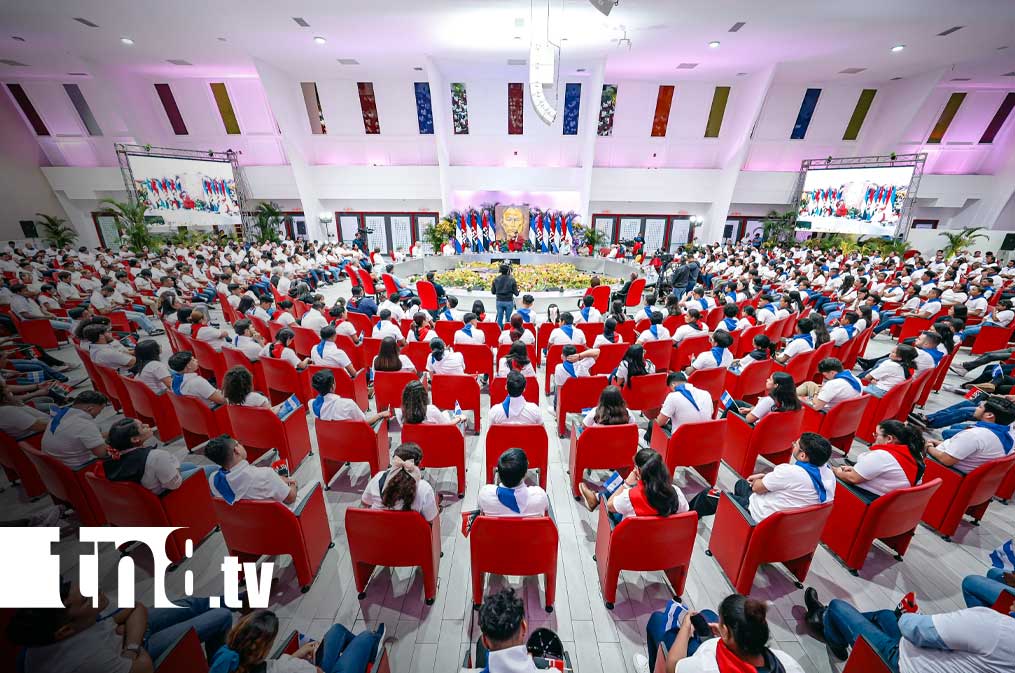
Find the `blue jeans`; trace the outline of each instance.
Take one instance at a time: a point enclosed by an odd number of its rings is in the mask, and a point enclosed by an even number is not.
[[[322,639],[317,655],[317,663],[324,673],[364,673],[369,663],[375,658],[380,639],[379,635],[371,631],[366,631],[354,636],[347,628],[340,624],[334,624]]]
[[[840,318],[843,312],[840,308],[829,312],[826,316],[825,320],[825,324],[829,326],[833,324],[837,320]]]
[[[883,331],[886,330],[895,325],[900,325],[905,322],[905,317],[901,316],[896,316],[885,319],[883,317],[881,321],[873,330],[873,334],[879,334]]]
[[[678,629],[663,630],[666,623],[666,614],[659,610],[651,615],[646,628],[648,654],[650,671],[655,670],[655,662],[659,643],[664,643],[668,651],[675,641]],[[692,635],[688,643],[687,655],[691,657],[703,641],[696,636]],[[710,623],[719,623],[718,614],[710,610],[703,610],[699,613]]]
[[[888,391],[884,390],[873,384],[869,384],[863,387],[863,392],[867,393],[879,398],[884,397]]]
[[[965,577],[962,582],[962,593],[967,607],[991,607],[1003,591],[1015,595],[1015,588],[1010,587],[1002,582],[1002,576],[1004,571],[998,568],[990,568],[985,577],[973,575]]]
[[[675,287],[672,291],[672,295],[679,301],[684,295],[686,291],[686,287],[677,288]]]
[[[173,601],[180,608],[153,608],[148,611],[148,625],[145,648],[153,660],[157,659],[162,653],[190,628],[194,628],[201,642],[206,644],[207,653],[212,654],[222,645],[233,622],[232,612],[226,608],[210,609],[207,598],[185,598]]]
[[[47,379],[51,379],[63,382],[68,381],[68,377],[54,370],[43,362],[33,359],[10,359],[8,362],[13,369],[20,372],[30,372],[41,371]]]
[[[71,331],[73,327],[72,323],[66,320],[58,319],[48,319],[51,326],[54,330],[59,330],[67,332]]]
[[[974,423],[961,423],[945,428],[942,432],[942,439],[945,440],[950,439],[962,431],[974,426]]]
[[[898,672],[898,654],[901,635],[895,614],[892,610],[881,610],[873,612],[862,613],[849,603],[839,599],[833,599],[828,605],[823,618],[824,635],[827,643],[835,649],[844,649],[852,645],[859,636],[864,636],[875,650],[886,660],[893,671]]]
[[[841,302],[835,302],[829,301],[823,304],[822,310],[826,315],[830,315],[831,312],[836,312],[837,314],[841,314],[843,307],[844,309],[845,304]]]
[[[124,311],[125,314],[128,320],[135,322],[143,331],[149,333],[156,329],[158,329],[145,314],[132,311]]]
[[[975,337],[981,330],[985,323],[980,323],[980,324],[969,326],[962,330],[959,334],[963,340],[969,337]]]
[[[509,322],[514,309],[514,301],[498,301],[496,303],[496,321],[501,328],[503,328],[505,324]]]
[[[973,420],[973,413],[979,404],[969,400],[964,400],[948,407],[927,415],[927,426],[930,428],[944,428],[955,424]]]

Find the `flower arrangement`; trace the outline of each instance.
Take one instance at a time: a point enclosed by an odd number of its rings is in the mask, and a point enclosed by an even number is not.
[[[561,263],[536,265],[521,265],[513,267],[513,274],[522,292],[555,290],[559,288],[568,289],[581,289],[589,287],[592,275],[578,270],[573,264]],[[495,276],[499,273],[499,264],[473,262],[460,265],[454,269],[437,273],[435,277],[438,282],[446,287],[465,289],[478,286],[487,289]],[[619,282],[618,279],[604,278],[603,282],[609,284]]]

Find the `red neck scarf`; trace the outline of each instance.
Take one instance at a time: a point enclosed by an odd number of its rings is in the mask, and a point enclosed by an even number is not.
[[[632,505],[635,512],[636,516],[658,516],[659,512],[648,502],[642,483],[640,481],[634,488],[630,489],[629,494]]]
[[[720,673],[757,673],[758,668],[736,656],[720,638],[716,650],[716,663]],[[764,652],[764,666],[773,673],[786,673],[781,663],[767,647]]]
[[[891,454],[896,460],[906,475],[912,485],[916,485],[916,480],[918,472],[918,466],[908,447],[900,444],[887,444],[883,445],[870,446],[870,450],[882,450]]]
[[[285,348],[284,344],[279,342],[275,342],[272,346],[271,352],[271,356],[276,359],[280,358]]]

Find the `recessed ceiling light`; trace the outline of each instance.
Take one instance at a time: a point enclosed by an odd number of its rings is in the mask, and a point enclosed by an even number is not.
[[[895,53],[900,52],[905,49],[905,45],[901,44],[897,44],[899,45],[896,45],[891,48],[891,52]]]
[[[224,37],[218,37],[217,40],[221,42],[226,42],[228,38]]]
[[[128,37],[121,37],[120,40],[124,45],[130,46],[134,44],[134,40]]]
[[[416,65],[413,69],[414,71],[421,72],[424,70],[423,67],[417,66]]]
[[[709,47],[714,49],[720,47],[720,42],[718,41],[712,41],[708,43]]]
[[[316,44],[321,45],[326,44],[327,40],[323,37],[319,36],[314,36],[313,40]]]
[[[11,36],[11,39],[21,42],[25,42],[25,38],[18,36]]]

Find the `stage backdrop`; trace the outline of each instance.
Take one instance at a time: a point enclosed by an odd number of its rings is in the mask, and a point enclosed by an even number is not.
[[[529,240],[529,207],[524,205],[497,205],[495,211],[495,223],[496,227],[495,236],[498,241],[508,241],[515,240],[521,242]]]
[[[201,160],[128,154],[131,169],[136,189],[145,191],[150,205],[148,214],[161,216],[168,225],[220,225],[237,224],[241,222],[240,210],[237,201],[235,181],[231,163],[227,161]]]

